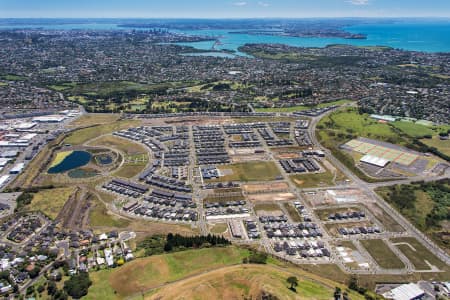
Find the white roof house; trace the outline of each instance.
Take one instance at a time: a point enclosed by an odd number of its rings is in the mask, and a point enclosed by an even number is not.
[[[20,173],[23,169],[25,165],[24,163],[18,163],[10,169],[10,174],[16,174]]]
[[[373,155],[367,154],[360,159],[360,163],[361,162],[377,166],[378,167],[385,167],[390,161],[384,158],[378,157]]]
[[[9,175],[4,175],[0,177],[0,187],[4,185],[10,177]]]
[[[114,259],[112,254],[112,250],[110,249],[105,249],[104,252],[107,265],[110,266],[114,265]]]
[[[384,293],[385,294],[381,295],[387,299],[400,300],[411,300],[418,299],[423,296],[424,296],[425,292],[425,291],[420,288],[417,284],[413,283],[408,283],[410,284],[404,284],[397,287],[389,291]]]
[[[56,123],[64,121],[66,118],[65,116],[61,115],[51,115],[47,116],[41,116],[33,118],[32,122],[47,123]]]

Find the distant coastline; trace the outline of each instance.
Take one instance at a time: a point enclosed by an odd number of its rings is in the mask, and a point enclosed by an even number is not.
[[[433,19],[413,18],[381,19],[365,18],[339,19],[322,19],[247,19],[219,20],[171,19],[0,19],[0,30],[142,30],[161,29],[170,31],[185,36],[179,44],[192,47],[201,51],[216,51],[223,52],[227,50],[235,51],[237,55],[245,55],[237,50],[246,43],[284,44],[289,46],[304,47],[325,47],[331,44],[343,44],[357,46],[383,46],[410,51],[429,52],[450,52],[450,19],[439,18]]]

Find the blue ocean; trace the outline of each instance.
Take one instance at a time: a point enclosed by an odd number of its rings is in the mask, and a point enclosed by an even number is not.
[[[374,22],[361,22],[361,24],[351,26],[344,29],[352,33],[361,33],[367,35],[367,39],[363,40],[336,38],[310,38],[262,35],[237,34],[229,33],[237,30],[194,30],[176,31],[188,34],[217,37],[221,44],[216,44],[214,48],[218,50],[228,49],[236,51],[241,46],[247,43],[274,43],[305,47],[324,47],[331,44],[345,44],[359,46],[388,46],[399,49],[415,51],[432,52],[450,52],[450,19],[446,20],[442,19],[420,20],[403,20],[396,22],[391,21],[384,23],[382,21]],[[130,30],[130,28],[124,28],[117,26],[121,23],[111,20],[108,22],[97,22],[90,20],[83,22],[78,21],[73,23],[53,24],[46,22],[41,24],[35,21],[28,24],[23,22],[19,24],[12,22],[11,24],[4,20],[0,21],[0,30],[5,29],[38,28],[52,30],[70,30],[74,29],[95,30]],[[214,41],[187,43],[183,45],[193,46],[198,49],[208,50],[213,49]]]

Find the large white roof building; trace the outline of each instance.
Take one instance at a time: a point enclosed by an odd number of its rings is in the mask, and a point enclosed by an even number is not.
[[[377,166],[378,167],[385,167],[390,161],[384,158],[378,157],[373,155],[367,154],[360,159],[360,163],[361,162]]]

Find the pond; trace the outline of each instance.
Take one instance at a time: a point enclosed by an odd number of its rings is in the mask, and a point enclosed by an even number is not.
[[[109,155],[107,154],[103,154],[95,157],[96,162],[101,165],[107,165],[112,163],[113,162],[113,158]]]
[[[83,151],[75,151],[71,153],[71,154],[64,158],[65,159],[55,166],[51,167],[48,171],[49,174],[53,174],[62,173],[85,165],[88,164],[91,158],[91,154],[89,152]]]
[[[99,174],[98,172],[94,170],[79,169],[75,169],[68,172],[68,176],[71,178],[77,179],[84,178],[88,178],[96,176]]]

